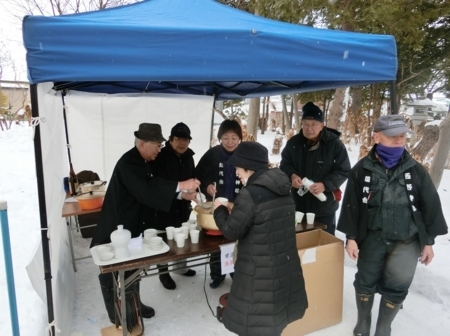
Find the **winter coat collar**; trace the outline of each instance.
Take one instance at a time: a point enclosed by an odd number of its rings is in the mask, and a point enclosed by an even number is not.
[[[372,171],[380,170],[384,171],[388,170],[392,171],[392,175],[390,176],[390,180],[397,178],[400,175],[406,170],[414,166],[416,163],[412,158],[410,154],[405,150],[397,165],[390,169],[385,168],[377,157],[375,151],[376,145],[374,145],[370,151],[368,155],[369,160],[365,160],[363,167]]]
[[[326,127],[324,127],[319,136],[319,140],[315,146],[320,142],[327,143],[336,139],[340,137],[341,133],[338,131],[334,129]],[[299,134],[298,134],[301,141],[307,143],[308,139],[303,135],[303,131],[301,130]]]
[[[167,142],[165,147],[163,148],[162,148],[161,152],[167,152],[172,154],[180,158],[180,159],[184,159],[189,158],[195,155],[195,152],[190,148],[187,149],[184,153],[180,155],[177,153],[175,151],[172,146],[169,142]]]
[[[289,179],[286,174],[277,168],[271,169],[267,168],[267,169],[258,170],[248,179],[247,185],[258,185],[267,189],[278,195],[290,195],[291,184]]]

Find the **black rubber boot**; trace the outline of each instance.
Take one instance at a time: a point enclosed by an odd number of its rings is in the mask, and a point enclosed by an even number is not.
[[[226,275],[222,275],[221,262],[221,257],[220,252],[212,252],[210,258],[210,273],[211,279],[210,284],[210,288],[214,289],[220,286],[220,285],[224,280]]]
[[[164,287],[165,288],[169,290],[173,290],[176,288],[176,284],[172,278],[171,277],[169,273],[164,273],[166,274],[159,274],[159,278]],[[168,266],[158,266],[158,271],[159,273],[168,271]]]
[[[115,296],[113,290],[113,282],[112,275],[113,274],[110,273],[106,274],[99,274],[98,278],[99,278],[100,285],[106,310],[107,310],[108,317],[112,324],[115,324],[115,313],[114,302]]]
[[[389,301],[383,298],[382,298],[380,302],[379,313],[376,328],[375,336],[391,336],[391,324],[398,312],[402,305],[402,303],[397,304]]]
[[[153,308],[142,303],[142,301],[140,298],[140,312],[142,317],[145,318],[150,318],[154,316],[155,316],[155,311]],[[140,297],[140,280],[135,283],[136,285],[136,289],[139,294],[139,299]]]
[[[371,319],[372,315],[372,310],[374,299],[374,295],[359,294],[355,292],[356,296],[356,302],[358,313],[358,318],[357,323],[353,331],[353,336],[370,336]]]

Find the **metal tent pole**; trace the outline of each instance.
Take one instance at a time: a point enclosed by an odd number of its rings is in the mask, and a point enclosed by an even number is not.
[[[391,103],[390,101],[391,107],[391,114],[398,114],[398,110],[396,104],[397,106],[396,99],[396,81],[394,80],[390,82],[390,91]]]
[[[41,236],[43,256],[44,272],[44,277],[46,288],[47,303],[48,319],[48,323],[51,324],[52,335],[55,335],[55,328],[53,323],[54,319],[53,299],[52,286],[52,279],[50,255],[49,240],[47,236],[48,232],[48,227],[46,205],[43,166],[43,162],[41,144],[40,126],[38,123],[35,127],[34,143],[35,159],[39,208],[39,214],[41,226]],[[39,118],[39,111],[37,89],[37,84],[33,84],[30,86],[30,90],[32,109],[32,118]]]

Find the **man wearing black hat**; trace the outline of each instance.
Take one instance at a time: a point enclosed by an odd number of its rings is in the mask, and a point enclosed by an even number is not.
[[[172,128],[168,143],[161,151],[154,162],[155,170],[155,176],[162,177],[172,181],[180,181],[194,178],[195,163],[193,157],[195,153],[188,147],[192,139],[190,129],[186,124],[179,122]],[[159,210],[156,214],[156,229],[163,230],[169,226],[180,227],[182,223],[188,221],[191,211],[191,201],[182,199],[180,193],[173,199],[169,212]],[[169,273],[159,274],[159,279],[165,288],[171,290],[176,289],[176,284]],[[187,265],[178,260],[176,268],[181,268],[182,270],[173,269],[174,273],[186,276],[194,276],[196,272],[190,269],[183,269]],[[160,265],[159,272],[168,272],[167,265]]]
[[[108,186],[99,220],[90,247],[101,244],[110,243],[110,235],[120,224],[130,231],[133,237],[138,237],[145,230],[156,226],[155,214],[157,210],[169,211],[173,200],[181,190],[196,190],[200,183],[198,180],[192,178],[181,182],[173,181],[160,177],[155,176],[155,170],[151,162],[155,160],[163,147],[164,138],[159,124],[141,123],[138,131],[134,132],[135,138],[135,146],[123,155],[116,164]],[[109,319],[114,323],[114,297],[112,279],[111,274],[100,274],[99,279]],[[145,319],[154,316],[155,312],[153,308],[141,305],[141,314]],[[188,200],[195,200],[196,193],[180,192],[180,198]]]
[[[375,336],[391,336],[391,324],[407,295],[419,260],[422,264],[427,265],[432,261],[434,255],[432,246],[437,235],[443,235],[448,232],[438,193],[426,169],[411,157],[405,149],[406,134],[410,131],[401,115],[384,115],[375,122],[373,137],[375,143],[368,155],[360,160],[352,169],[346,188],[337,229],[344,232],[347,238],[346,250],[351,259],[357,260],[357,270],[354,283],[358,313],[357,322],[352,335],[361,336],[369,336],[371,325],[371,315],[375,293],[381,294],[380,304]]]
[[[335,213],[339,207],[340,193],[340,187],[346,180],[350,171],[350,162],[346,148],[339,138],[340,132],[324,126],[324,118],[323,111],[311,101],[303,105],[302,128],[300,133],[292,137],[287,143],[282,152],[280,167],[291,179],[292,187],[291,191],[294,197],[296,205],[296,211],[315,213],[315,220],[327,225],[326,231],[334,236],[336,224]],[[306,178],[313,182],[309,189],[303,186],[302,178]],[[324,202],[314,196],[324,192],[326,198]]]

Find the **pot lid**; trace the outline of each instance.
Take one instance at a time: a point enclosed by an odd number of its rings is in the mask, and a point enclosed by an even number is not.
[[[92,191],[88,192],[74,197],[78,200],[85,200],[92,199],[100,197],[104,197],[106,192],[104,191]]]
[[[88,186],[86,185],[99,186],[104,185],[108,182],[106,181],[98,180],[96,181],[92,181],[81,183],[80,186]]]

